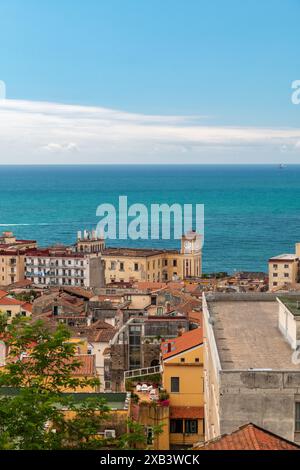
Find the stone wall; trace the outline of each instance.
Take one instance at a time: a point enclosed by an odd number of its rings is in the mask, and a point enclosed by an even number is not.
[[[285,438],[293,441],[299,439],[294,430],[295,414],[295,402],[300,400],[300,371],[295,372],[257,371],[221,371],[220,376],[220,433],[230,433],[238,427],[246,423],[251,422]]]

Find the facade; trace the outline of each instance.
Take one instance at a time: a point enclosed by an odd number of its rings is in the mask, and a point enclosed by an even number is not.
[[[200,277],[202,272],[201,259],[201,239],[199,234],[193,232],[182,237],[181,244],[181,250],[132,249],[130,248],[106,248],[101,255],[105,265],[104,275],[106,284],[124,282],[139,282],[144,281],[159,282],[196,277]]]
[[[273,294],[217,294],[203,295],[204,351],[205,431],[205,440],[211,440],[223,434],[229,434],[247,422],[251,422],[288,440],[299,442],[300,430],[300,363],[294,360],[296,342],[298,338],[298,314],[299,310],[296,296],[277,299]]]
[[[161,348],[162,364],[162,380],[164,389],[169,393],[170,409],[169,436],[170,448],[180,448],[189,447],[199,441],[204,440],[204,396],[203,373],[203,333],[201,328],[196,328],[162,344]]]
[[[131,403],[131,419],[144,427],[144,431],[147,439],[147,449],[156,450],[170,450],[169,437],[169,407],[157,404],[153,407],[153,402],[148,402],[144,400],[137,403]],[[155,435],[154,429],[160,427],[161,431]],[[138,444],[136,448],[144,448],[143,444]]]
[[[104,368],[105,390],[119,391],[124,390],[125,386],[124,379],[124,373],[143,369],[143,374],[147,368],[159,366],[160,358],[160,348],[161,338],[176,338],[179,332],[188,329],[189,322],[187,317],[147,316],[143,317],[133,316],[124,324],[118,326],[118,331],[110,343],[109,347],[105,353]]]
[[[0,285],[5,286],[24,280],[24,263],[25,253],[27,249],[32,249],[36,247],[36,241],[32,240],[19,240],[14,236],[12,232],[3,232],[0,238]]]
[[[288,284],[294,284],[298,283],[300,276],[299,270],[300,252],[300,243],[296,243],[296,254],[283,254],[273,257],[269,259],[269,290],[276,290],[280,288],[284,288]]]
[[[19,316],[22,317],[31,317],[32,311],[32,306],[30,303],[23,301],[18,300],[7,296],[8,297],[4,297],[0,298],[0,312],[5,314],[9,323],[12,319]]]
[[[57,247],[53,248],[34,250],[27,250],[25,261],[25,274],[26,278],[32,280],[37,285],[42,287],[57,286],[73,286],[89,288],[90,287],[101,287],[103,281],[101,259],[100,255],[96,253],[94,254],[76,253],[66,249]]]

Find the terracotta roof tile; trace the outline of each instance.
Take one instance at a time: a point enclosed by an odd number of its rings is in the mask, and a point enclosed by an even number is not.
[[[80,363],[79,367],[74,370],[73,373],[74,376],[82,376],[86,377],[91,376],[95,376],[96,374],[95,361],[95,355],[83,354],[82,355],[78,355],[74,356],[70,362],[76,361],[80,362]],[[29,356],[25,356],[27,357],[23,357],[22,361],[30,363],[34,360]],[[49,375],[51,375],[51,371],[50,370]]]
[[[203,332],[202,328],[197,328],[185,333],[178,337],[167,341],[162,343],[161,349],[163,360],[167,359],[175,355],[197,346],[203,343]]]
[[[203,419],[204,417],[204,407],[188,406],[171,406],[170,409],[170,418],[173,419]]]
[[[193,447],[196,450],[300,450],[300,446],[253,424],[249,423],[239,428],[230,434],[226,434],[202,444],[197,445]]]
[[[6,306],[7,305],[18,305],[22,306],[24,303],[24,301],[20,301],[13,298],[7,297],[3,297],[1,298],[0,299],[0,306],[2,305]]]
[[[5,290],[0,290],[0,298],[2,298],[8,295],[8,292],[4,291]]]

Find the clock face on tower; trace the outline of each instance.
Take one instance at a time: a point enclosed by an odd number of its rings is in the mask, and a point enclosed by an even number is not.
[[[184,250],[186,253],[190,253],[192,250],[192,243],[189,241],[185,241],[184,244]]]

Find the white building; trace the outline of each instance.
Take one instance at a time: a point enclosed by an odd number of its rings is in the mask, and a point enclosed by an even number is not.
[[[36,285],[43,286],[64,286],[62,285],[83,287],[87,288],[92,287],[101,287],[103,284],[102,267],[100,254],[96,254],[75,253],[65,248],[59,248],[47,249],[29,250],[26,252],[25,265],[25,277],[32,280]]]

